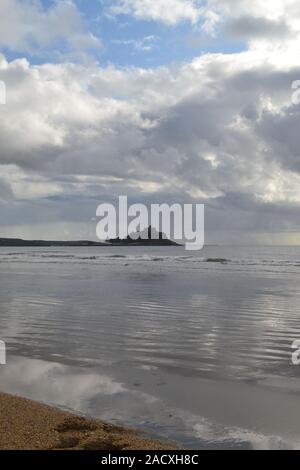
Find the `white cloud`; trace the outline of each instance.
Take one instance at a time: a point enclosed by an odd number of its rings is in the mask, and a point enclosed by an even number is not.
[[[118,0],[116,5],[110,8],[110,12],[114,14],[128,14],[132,15],[138,19],[148,20],[161,22],[170,25],[175,25],[181,22],[187,21],[195,25],[199,20],[202,13],[202,9],[199,4],[199,0],[122,0]]]
[[[45,53],[45,49],[51,48],[55,48],[60,42],[64,42],[72,50],[83,50],[100,47],[100,41],[87,31],[81,14],[75,5],[71,0],[62,0],[54,3],[52,7],[48,9],[44,8],[40,0],[1,0],[0,13],[0,47],[4,47],[12,50],[26,52],[33,54]]]
[[[157,46],[157,44],[160,39],[158,36],[154,35],[148,35],[150,36],[146,36],[141,39],[113,40],[112,42],[115,44],[123,46],[127,46],[132,47],[135,51],[152,52]]]

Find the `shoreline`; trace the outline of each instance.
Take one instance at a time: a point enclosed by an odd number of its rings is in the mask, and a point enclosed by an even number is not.
[[[0,450],[107,450],[111,451],[126,450],[175,450],[177,445],[144,438],[139,431],[128,429],[93,419],[81,417],[71,413],[53,407],[16,396],[0,393]]]

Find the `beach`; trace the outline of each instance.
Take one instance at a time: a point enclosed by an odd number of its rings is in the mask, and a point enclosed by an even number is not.
[[[88,419],[42,404],[18,397],[0,393],[0,450],[108,450],[112,451],[123,450],[172,450],[172,445],[164,444],[158,441],[144,439],[140,434],[133,430],[123,428],[95,420]]]

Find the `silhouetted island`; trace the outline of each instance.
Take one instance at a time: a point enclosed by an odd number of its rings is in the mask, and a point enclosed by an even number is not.
[[[179,246],[181,245],[167,238],[165,234],[161,232],[157,232],[153,227],[149,226],[148,228],[141,232],[136,233],[129,235],[124,239],[120,239],[119,237],[115,239],[110,239],[106,241],[111,245],[118,246]]]

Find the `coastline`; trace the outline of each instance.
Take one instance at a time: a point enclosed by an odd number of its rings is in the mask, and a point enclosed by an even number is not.
[[[23,398],[0,393],[0,450],[107,450],[111,451],[126,450],[175,450],[176,446],[174,445],[144,438],[139,432],[99,421],[78,416],[74,414]]]

